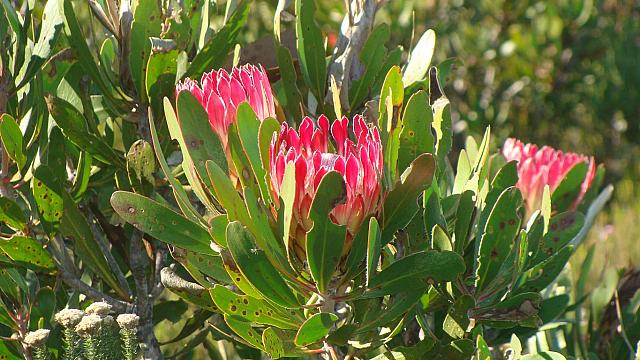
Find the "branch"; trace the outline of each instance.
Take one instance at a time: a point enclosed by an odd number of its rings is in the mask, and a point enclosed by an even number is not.
[[[59,271],[60,278],[70,287],[75,289],[86,296],[95,301],[102,301],[107,303],[112,306],[114,311],[118,313],[129,313],[133,311],[133,305],[124,301],[116,299],[110,296],[105,294],[81,281],[77,276],[69,272],[65,269],[61,267]]]
[[[342,22],[340,34],[337,40],[329,67],[327,80],[330,86],[331,77],[335,79],[337,87],[340,93],[340,101],[343,107],[348,108],[349,104],[348,94],[352,82],[360,78],[364,72],[364,67],[359,58],[360,53],[372,30],[376,12],[380,3],[380,0],[352,0],[350,4],[347,0],[347,13]],[[332,102],[332,96],[328,92],[326,100]]]

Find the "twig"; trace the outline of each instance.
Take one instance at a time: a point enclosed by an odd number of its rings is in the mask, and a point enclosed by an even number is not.
[[[126,279],[123,273],[112,254],[109,244],[104,235],[104,231],[99,231],[98,225],[95,220],[95,215],[89,207],[84,207],[86,217],[90,224],[91,230],[102,252],[103,253],[110,268],[116,277],[120,286],[126,291],[130,299],[132,296],[132,292]]]
[[[328,68],[327,81],[331,87],[330,79],[334,78],[340,93],[340,101],[343,106],[349,108],[349,100],[348,96],[351,83],[361,77],[364,72],[364,67],[359,58],[360,53],[372,30],[376,14],[379,4],[378,0],[347,0],[347,13],[344,18],[341,26],[341,30]],[[332,95],[328,93],[325,101],[332,101]]]
[[[136,287],[136,304],[137,314],[140,318],[139,335],[144,346],[144,359],[163,359],[159,344],[153,332],[153,303],[154,299],[150,291],[147,275],[148,261],[142,238],[142,234],[139,230],[134,230],[130,239],[129,261],[131,270]]]
[[[60,278],[69,286],[95,301],[102,301],[107,303],[112,306],[114,311],[120,313],[128,313],[133,311],[133,307],[132,304],[114,298],[105,294],[81,281],[77,276],[69,272],[65,269],[61,267],[59,271]]]

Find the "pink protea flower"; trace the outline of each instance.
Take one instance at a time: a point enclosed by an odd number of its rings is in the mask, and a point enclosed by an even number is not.
[[[545,185],[549,185],[551,193],[555,190],[567,173],[578,163],[588,163],[587,175],[581,186],[581,191],[573,203],[573,209],[577,206],[592,183],[596,169],[594,159],[581,154],[571,153],[565,153],[547,146],[540,148],[534,144],[524,144],[515,138],[508,138],[503,145],[502,152],[507,161],[516,160],[519,179],[517,186],[521,191],[525,200],[528,214],[540,208]]]
[[[299,128],[299,133],[284,122],[279,133],[274,135],[270,148],[270,164],[271,184],[276,200],[279,195],[287,162],[295,163],[296,185],[296,193],[294,203],[294,218],[296,222],[292,235],[298,238],[303,237],[312,225],[308,217],[310,207],[322,177],[333,169],[343,176],[346,184],[346,201],[336,206],[330,214],[331,220],[340,225],[346,225],[351,238],[359,229],[365,217],[376,214],[380,208],[381,190],[380,182],[383,169],[382,146],[377,128],[367,126],[362,116],[356,114],[352,123],[352,135],[350,139],[349,120],[345,117],[334,121],[330,127],[328,118],[322,114],[317,122],[317,128],[309,117],[305,117]],[[333,147],[329,142],[330,134],[333,141]]]
[[[198,100],[207,111],[210,124],[220,138],[224,148],[227,149],[228,139],[228,126],[236,121],[236,108],[244,101],[248,102],[260,120],[270,117],[275,117],[275,109],[273,97],[268,78],[262,66],[257,67],[249,63],[240,67],[233,68],[230,74],[225,69],[214,70],[203,75],[200,82],[187,78],[176,85],[176,96],[183,91],[190,91]]]

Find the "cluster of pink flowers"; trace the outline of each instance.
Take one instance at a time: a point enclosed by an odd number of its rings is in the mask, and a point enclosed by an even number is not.
[[[248,102],[260,120],[270,117],[275,117],[275,108],[273,96],[268,78],[263,68],[248,64],[233,69],[230,74],[224,69],[203,74],[200,82],[187,78],[176,85],[176,95],[183,91],[188,91],[192,93],[208,113],[209,121],[214,131],[218,134],[225,149],[228,145],[228,126],[236,121],[236,109],[243,102]]]
[[[380,206],[381,188],[380,184],[383,168],[382,147],[378,129],[367,126],[362,116],[355,115],[352,124],[353,141],[349,136],[349,120],[345,117],[334,121],[330,127],[328,118],[323,115],[318,120],[318,127],[314,126],[313,121],[307,116],[301,123],[299,133],[284,122],[279,133],[274,135],[270,149],[270,171],[272,188],[277,198],[280,192],[285,170],[286,163],[294,161],[296,178],[296,192],[294,204],[294,215],[300,228],[297,230],[307,232],[312,226],[307,218],[313,198],[323,176],[330,171],[336,171],[343,176],[346,186],[346,202],[335,207],[331,214],[332,220],[337,224],[346,225],[350,234],[355,235],[366,216],[377,214]],[[330,135],[334,142],[335,152],[330,150]]]
[[[508,162],[516,159],[519,179],[517,186],[522,192],[529,213],[540,208],[545,185],[549,185],[551,193],[555,190],[567,173],[578,163],[588,163],[587,175],[581,186],[581,191],[573,203],[574,208],[578,205],[591,185],[595,174],[595,163],[594,159],[581,154],[571,153],[565,153],[547,146],[539,147],[534,144],[525,144],[515,138],[508,138],[503,145],[502,152]]]

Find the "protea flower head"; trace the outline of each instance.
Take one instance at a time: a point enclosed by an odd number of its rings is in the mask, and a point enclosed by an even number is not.
[[[588,163],[588,169],[586,177],[581,186],[581,191],[573,203],[573,209],[579,204],[592,183],[595,173],[595,162],[593,158],[581,154],[571,153],[565,153],[547,146],[540,148],[534,144],[525,144],[515,138],[508,138],[503,145],[502,152],[507,161],[516,160],[519,179],[517,186],[522,193],[525,200],[528,213],[540,208],[545,185],[549,185],[551,193],[555,190],[565,176],[577,163]]]
[[[330,124],[326,116],[321,115],[315,127],[311,118],[305,117],[299,128],[299,132],[283,123],[279,133],[274,135],[270,148],[270,169],[272,190],[278,198],[283,180],[286,164],[292,161],[295,165],[296,191],[293,216],[297,223],[292,231],[293,236],[302,237],[310,230],[312,224],[308,218],[309,210],[322,177],[328,172],[334,170],[343,176],[346,186],[346,201],[336,206],[330,215],[332,221],[341,225],[346,225],[350,238],[357,233],[364,219],[370,215],[375,215],[380,208],[381,192],[380,182],[383,169],[383,160],[381,140],[377,128],[367,126],[362,116],[357,115],[353,118],[351,135],[349,129],[349,120],[345,117]],[[330,137],[334,141],[330,145]]]
[[[224,69],[216,70],[203,74],[200,82],[187,78],[176,85],[176,96],[183,91],[190,91],[202,105],[207,112],[210,124],[220,138],[224,148],[227,149],[229,125],[235,122],[237,107],[244,101],[248,102],[260,120],[275,116],[275,108],[273,96],[267,75],[262,66],[247,64],[240,67],[233,68],[230,74]]]

